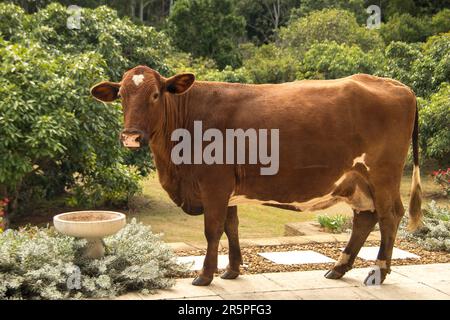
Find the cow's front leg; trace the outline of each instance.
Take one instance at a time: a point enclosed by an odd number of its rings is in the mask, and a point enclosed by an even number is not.
[[[214,274],[217,270],[219,241],[224,231],[224,227],[227,213],[228,198],[222,200],[215,196],[213,199],[209,198],[205,204],[204,220],[205,236],[207,240],[207,250],[202,271],[192,282],[193,285],[202,286],[207,286],[213,281]]]
[[[229,245],[229,263],[225,272],[221,276],[222,279],[234,279],[238,277],[240,273],[240,266],[242,263],[242,257],[240,248],[238,232],[238,228],[239,222],[237,212],[237,206],[228,207],[228,211],[225,224],[225,232],[227,236]]]

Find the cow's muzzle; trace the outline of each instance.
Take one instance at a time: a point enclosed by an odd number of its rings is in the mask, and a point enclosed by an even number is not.
[[[135,149],[149,145],[148,144],[148,137],[143,131],[135,129],[125,129],[121,132],[120,137],[120,139],[123,145],[124,146],[131,149]]]

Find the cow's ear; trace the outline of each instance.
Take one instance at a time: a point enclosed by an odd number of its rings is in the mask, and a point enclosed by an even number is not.
[[[111,102],[117,99],[118,99],[118,94],[120,87],[120,83],[106,81],[97,84],[92,87],[90,91],[92,96],[96,99],[103,102]]]
[[[183,73],[171,77],[165,80],[165,87],[168,92],[175,94],[182,94],[184,93],[191,88],[195,80],[195,78],[194,74],[190,73]]]

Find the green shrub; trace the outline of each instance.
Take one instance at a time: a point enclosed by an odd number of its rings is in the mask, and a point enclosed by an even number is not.
[[[431,19],[425,16],[421,17],[414,17],[407,13],[400,14],[396,13],[385,23],[380,26],[379,33],[383,38],[386,44],[388,44],[393,41],[412,42],[421,42],[426,40],[426,38],[432,34],[431,27]]]
[[[134,220],[115,235],[105,238],[106,254],[102,259],[94,260],[83,258],[81,251],[86,244],[86,240],[72,238],[58,233],[52,228],[31,228],[19,230],[8,230],[0,234],[0,299],[55,299],[114,297],[129,291],[145,291],[170,287],[175,282],[170,278],[187,270],[185,266],[176,264],[175,257],[169,247],[162,242],[159,236],[152,233],[149,227],[138,223]],[[80,275],[78,285],[73,276]]]
[[[195,58],[202,57],[211,58],[216,62],[220,69],[224,68],[228,65],[235,67],[240,66],[241,60],[238,48],[238,38],[244,34],[245,30],[245,19],[237,12],[234,1],[229,0],[180,0],[175,2],[168,20],[168,30],[174,44],[183,51],[191,53]]]
[[[173,73],[163,60],[173,51],[166,36],[151,27],[134,25],[128,18],[120,19],[114,10],[104,7],[93,9],[82,9],[80,30],[69,30],[66,25],[69,14],[63,5],[53,3],[33,14],[27,15],[19,7],[2,3],[0,7],[0,137],[0,196],[7,196],[12,200],[9,209],[12,214],[31,211],[41,199],[49,200],[69,192],[68,205],[99,205],[122,203],[139,189],[137,172],[145,176],[152,166],[148,150],[134,153],[121,147],[117,138],[122,125],[122,114],[119,104],[107,106],[94,101],[89,93],[89,88],[95,83],[106,79],[119,80],[124,71],[136,65],[145,64],[165,74]]]
[[[337,233],[341,233],[345,231],[351,227],[351,218],[343,215],[336,215],[332,216],[326,215],[319,215],[317,216],[317,220],[322,228],[326,229],[328,232]]]
[[[314,43],[320,43],[326,41],[333,41],[339,44],[357,45],[364,51],[368,51],[374,49],[381,49],[384,47],[383,42],[377,31],[368,29],[364,26],[360,26],[356,20],[355,16],[349,11],[337,9],[323,9],[325,10],[313,12],[307,16],[292,20],[290,24],[280,30],[280,41],[282,46],[291,50],[294,55],[301,58],[302,54],[308,50]]]
[[[441,207],[436,204],[435,201],[431,201],[427,208],[424,211],[424,225],[413,233],[406,232],[407,219],[403,219],[401,226],[402,232],[401,231],[402,236],[411,241],[416,242],[427,250],[436,251],[443,251],[450,252],[450,211],[448,207]]]
[[[432,175],[435,183],[439,185],[442,190],[443,195],[450,197],[450,168],[447,168],[447,170],[440,169],[436,171],[433,171]]]
[[[359,23],[365,23],[367,19],[368,15],[366,12],[366,6],[364,0],[352,0],[348,1],[330,0],[302,0],[300,5],[298,8],[294,8],[291,12],[291,19],[305,16],[315,11],[319,11],[324,9],[328,9],[332,8],[337,9],[347,10],[353,13],[357,18]]]
[[[432,26],[433,34],[437,34],[441,33],[448,32],[450,31],[450,9],[446,8],[433,15],[431,24]]]
[[[435,159],[445,165],[449,164],[450,154],[450,98],[450,83],[443,83],[439,91],[431,96],[429,100],[420,100],[421,102],[419,112],[420,135],[419,136],[421,149],[424,155],[429,158]]]
[[[6,40],[10,40],[10,39],[21,35],[23,31],[24,27],[25,13],[23,9],[19,7],[12,4],[6,3],[0,3],[0,37]]]
[[[416,60],[412,67],[411,73],[412,81],[412,87],[419,96],[427,97],[438,90],[443,82],[449,82],[450,76],[450,32],[430,37],[422,46],[422,56]]]
[[[334,79],[352,75],[358,73],[364,73],[373,74],[383,61],[383,57],[381,53],[374,52],[372,53],[365,53],[357,45],[349,46],[344,44],[340,44],[334,42],[325,42],[312,45],[310,49],[305,54],[300,66],[297,74],[297,78],[317,79]]]
[[[253,49],[251,53],[249,52],[250,56],[244,60],[244,67],[247,71],[253,83],[278,83],[287,82],[295,80],[296,73],[298,66],[298,62],[290,53],[290,52],[273,44],[267,44]]]
[[[379,74],[383,76],[392,78],[410,86],[412,85],[412,81],[411,72],[413,66],[416,61],[422,57],[421,48],[419,44],[414,44],[394,41],[387,46],[385,50],[385,59],[390,62],[384,64],[382,70],[379,70]]]

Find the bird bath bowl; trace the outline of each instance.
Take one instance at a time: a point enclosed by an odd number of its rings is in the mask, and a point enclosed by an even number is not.
[[[126,222],[125,215],[121,213],[110,211],[76,211],[59,214],[53,217],[53,222],[56,230],[66,235],[81,238],[85,238],[88,242],[85,248],[84,255],[89,258],[96,259],[103,257],[105,252],[105,248],[103,243],[102,238],[112,235],[116,233],[125,226]]]

